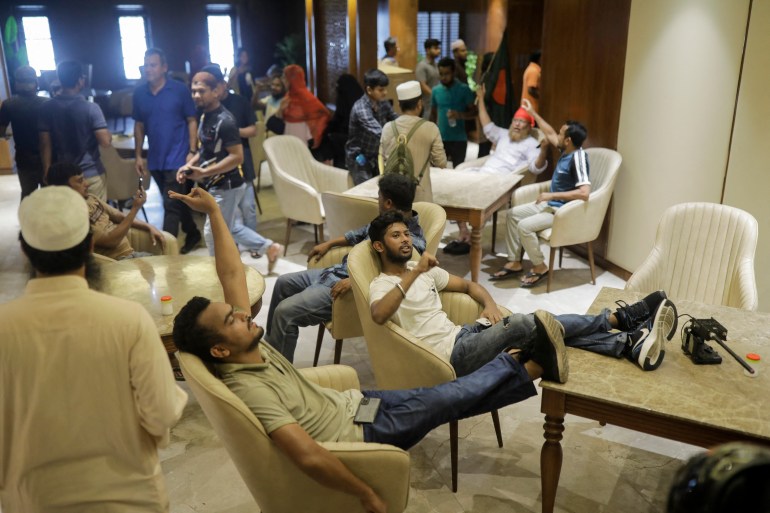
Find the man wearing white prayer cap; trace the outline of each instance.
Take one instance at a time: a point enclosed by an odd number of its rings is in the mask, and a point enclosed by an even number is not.
[[[383,128],[380,144],[380,153],[383,164],[387,163],[388,157],[396,150],[398,135],[408,136],[409,132],[419,123],[407,144],[413,160],[415,177],[419,177],[422,172],[415,197],[415,201],[433,201],[430,179],[430,167],[445,168],[447,164],[446,155],[438,127],[435,123],[425,120],[421,117],[424,108],[420,83],[416,81],[410,81],[399,85],[396,89],[399,105],[402,115],[395,120],[386,124]]]
[[[4,511],[45,512],[166,512],[169,506],[156,447],[168,443],[170,427],[180,418],[187,396],[176,384],[153,318],[141,305],[90,290],[85,278],[86,266],[91,258],[92,238],[86,201],[70,187],[50,186],[35,191],[23,200],[18,211],[21,248],[36,272],[21,297],[0,306],[0,415],[4,426],[0,440],[0,502]]]
[[[468,55],[468,50],[465,43],[462,39],[458,39],[451,43],[450,48],[456,63],[455,70],[455,79],[467,85],[468,83],[467,73],[465,67]]]

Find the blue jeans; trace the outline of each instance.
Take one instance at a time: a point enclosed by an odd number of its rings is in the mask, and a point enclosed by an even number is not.
[[[536,335],[536,327],[533,314],[512,314],[496,324],[487,328],[477,323],[465,325],[457,335],[450,360],[458,376],[466,375],[478,369],[491,360],[499,353],[510,348],[529,348],[534,342]],[[628,334],[623,332],[609,332],[612,328],[609,321],[610,310],[606,309],[597,316],[572,314],[555,316],[565,329],[565,345],[619,358],[623,352]]]
[[[332,314],[332,305],[331,288],[338,279],[332,275],[322,281],[323,269],[310,269],[308,270],[281,275],[277,280],[271,298],[265,330],[265,339],[288,360],[292,362],[297,343],[299,327],[315,325],[331,320]]]
[[[225,221],[236,243],[250,250],[261,252],[265,251],[273,242],[259,235],[256,231],[249,228],[243,224],[236,223],[236,211],[242,201],[247,190],[247,185],[245,183],[231,189],[223,188],[213,188],[209,191],[215,199],[221,210]],[[211,256],[214,255],[213,235],[211,229],[210,219],[207,217],[204,227],[204,237]]]
[[[363,425],[364,441],[391,444],[406,450],[417,443],[434,428],[451,421],[471,417],[510,405],[536,395],[536,391],[531,379],[522,365],[504,352],[473,373],[434,387],[405,390],[390,390],[364,391],[363,396],[381,398],[380,408],[373,423]]]

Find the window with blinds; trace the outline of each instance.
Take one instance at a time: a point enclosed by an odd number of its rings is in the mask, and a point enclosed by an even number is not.
[[[441,43],[442,56],[451,56],[451,52],[450,48],[451,42],[459,38],[460,20],[460,14],[456,12],[418,12],[417,27],[417,40],[418,54],[424,58],[424,41],[429,38],[438,39]]]

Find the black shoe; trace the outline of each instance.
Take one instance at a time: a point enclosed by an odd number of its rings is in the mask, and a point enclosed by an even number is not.
[[[635,331],[653,316],[662,302],[668,298],[663,290],[651,293],[640,301],[630,305],[621,300],[615,302],[620,307],[616,310],[615,315],[618,321],[618,328],[620,331],[631,332]],[[677,314],[675,308],[673,313]]]
[[[202,238],[200,233],[201,232],[197,231],[186,235],[185,242],[183,246],[180,250],[180,254],[186,254],[195,249],[200,242]]]
[[[628,335],[629,352],[628,357],[646,371],[656,370],[663,361],[665,353],[663,348],[665,341],[670,340],[676,332],[677,324],[676,308],[670,300],[666,299],[658,305],[653,317],[649,319],[636,331]]]
[[[470,245],[468,242],[458,241],[457,240],[449,243],[443,248],[443,252],[448,254],[455,255],[459,255],[468,254],[470,251]]]
[[[563,383],[567,381],[569,372],[566,348],[563,340],[564,328],[549,312],[539,310],[534,313],[537,334],[529,358],[543,368],[542,379]]]

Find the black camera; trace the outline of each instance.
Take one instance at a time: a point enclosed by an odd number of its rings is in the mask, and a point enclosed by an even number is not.
[[[684,332],[685,336],[682,343],[682,349],[685,355],[689,356],[694,363],[699,365],[710,364],[720,364],[722,360],[721,356],[710,346],[706,343],[709,341],[726,340],[727,330],[719,322],[712,318],[709,319],[691,319],[684,328]]]

